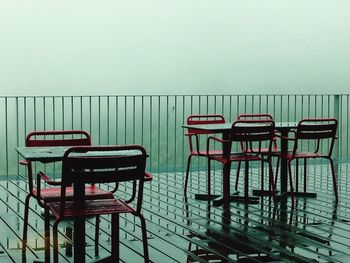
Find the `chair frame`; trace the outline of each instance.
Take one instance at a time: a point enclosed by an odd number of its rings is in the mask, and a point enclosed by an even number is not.
[[[190,169],[190,163],[193,156],[201,157],[205,157],[208,159],[210,156],[215,155],[222,154],[222,150],[213,150],[209,149],[201,150],[200,143],[200,136],[207,136],[214,133],[210,131],[197,130],[189,128],[185,135],[188,136],[189,142],[189,148],[190,154],[188,155],[187,162],[185,179],[184,188],[184,195],[187,195],[187,190],[189,173]],[[217,114],[194,114],[187,117],[187,125],[208,124],[220,124],[225,123],[225,119],[224,119],[223,115]],[[208,173],[207,180],[207,193],[209,198],[211,191],[211,186],[210,173]],[[208,161],[208,171],[210,168],[210,164]]]
[[[331,170],[333,182],[333,186],[336,200],[337,203],[339,199],[337,187],[337,182],[335,174],[334,164],[333,160],[331,156],[333,151],[334,145],[335,144],[338,122],[335,118],[305,118],[298,122],[297,128],[294,134],[294,138],[288,137],[276,136],[293,142],[293,146],[292,151],[287,153],[283,158],[287,159],[289,180],[290,184],[290,188],[292,197],[295,197],[293,183],[291,162],[296,159],[296,192],[298,192],[298,175],[299,159],[304,159],[304,193],[306,193],[306,189],[307,187],[306,183],[307,165],[307,159],[313,158],[314,159],[321,158],[329,160],[331,166]],[[302,141],[316,141],[316,146],[313,152],[298,151],[300,144],[301,146]],[[330,141],[327,153],[322,153],[320,147],[322,140],[330,140]]]
[[[248,113],[243,114],[239,114],[237,118],[237,120],[273,120],[273,118],[271,114],[265,113],[256,114],[252,113]],[[238,184],[240,171],[241,163],[239,161],[237,169],[235,186],[235,190],[238,190]],[[279,152],[279,150],[277,144],[277,139],[278,138],[274,137],[271,151],[274,152]],[[264,184],[264,178],[263,174],[264,170],[264,162],[263,160],[261,164],[262,168],[261,185],[261,189],[263,192]],[[276,170],[276,175],[278,172],[278,170],[280,158],[276,155],[277,159]],[[269,149],[262,149],[262,154],[264,154],[264,152],[268,152]],[[276,186],[276,178],[275,180],[275,188]],[[243,145],[240,146],[243,147]]]
[[[232,149],[232,143],[238,143],[241,149],[241,152],[230,152],[229,156],[220,155],[212,156],[209,158],[209,162],[212,160],[220,162],[224,165],[228,162],[238,162],[238,166],[243,161],[245,164],[245,175],[244,196],[242,199],[243,202],[249,202],[248,197],[248,192],[249,162],[254,161],[267,162],[269,167],[269,189],[271,189],[274,202],[276,203],[277,199],[275,190],[272,165],[271,159],[272,155],[272,147],[275,135],[275,125],[273,120],[266,119],[262,120],[238,120],[233,123],[231,127],[230,138],[229,140],[225,140],[210,136],[207,142],[208,148],[212,140],[213,141],[220,142],[227,145],[229,149]],[[268,145],[267,151],[261,146],[265,141]],[[252,144],[259,145],[253,147]]]
[[[73,147],[67,150],[63,158],[62,165],[61,198],[60,202],[51,202],[45,208],[45,221],[49,221],[49,210],[56,217],[53,226],[54,254],[54,262],[58,263],[58,226],[61,221],[66,218],[93,216],[104,214],[112,214],[112,219],[111,235],[112,237],[111,247],[112,253],[112,262],[118,262],[119,258],[119,213],[130,213],[139,217],[141,222],[144,256],[145,262],[149,262],[147,239],[146,223],[141,211],[143,195],[144,182],[152,179],[151,174],[145,172],[147,154],[145,149],[139,145],[126,145],[124,146],[93,146]],[[110,183],[128,182],[126,181],[134,182],[138,181],[138,185],[136,209],[127,204],[136,199],[133,193],[131,199],[124,201],[114,197],[111,199],[88,198],[69,200],[67,197],[67,188],[73,184]],[[137,154],[124,155],[118,154],[119,151],[137,151]],[[89,152],[98,152],[103,155],[83,155]],[[89,206],[89,209],[85,210],[80,208]],[[116,153],[114,154],[104,154],[108,152]],[[75,154],[84,154],[79,156]]]
[[[36,179],[37,185],[34,185],[33,166],[32,161],[22,160],[20,162],[21,165],[27,166],[27,172],[29,191],[25,200],[25,206],[22,243],[22,261],[26,263],[26,253],[28,233],[29,203],[31,197],[35,198],[41,207],[45,208],[47,202],[56,201],[60,198],[60,188],[61,182],[52,180],[45,174],[45,179],[52,188],[46,188],[47,192],[43,192],[40,185],[40,180]],[[91,138],[88,132],[81,130],[48,130],[46,131],[36,131],[29,133],[26,137],[25,143],[26,147],[64,146],[91,146]],[[98,192],[102,196],[109,198],[113,196],[113,191],[103,191],[99,189],[93,184],[90,188],[92,192]],[[95,249],[95,255],[98,255],[99,217],[96,217]],[[49,241],[45,238],[45,244],[47,248],[49,245]],[[73,136],[79,136],[76,138]]]

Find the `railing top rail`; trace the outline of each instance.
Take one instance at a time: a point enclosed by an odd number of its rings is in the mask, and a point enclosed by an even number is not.
[[[323,93],[319,94],[313,93],[296,93],[294,94],[290,93],[286,94],[282,93],[260,94],[253,94],[246,93],[248,94],[150,94],[116,94],[94,95],[0,95],[0,98],[58,98],[66,98],[77,97],[81,98],[90,97],[97,97],[95,98],[102,97],[224,97],[233,96],[237,97],[254,96],[273,96],[277,97],[286,96],[350,96],[350,93]]]

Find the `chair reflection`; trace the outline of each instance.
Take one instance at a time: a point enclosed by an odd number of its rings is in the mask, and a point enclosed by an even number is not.
[[[205,220],[206,222],[202,224],[200,230],[191,230],[187,236],[190,240],[188,246],[188,253],[187,262],[232,262],[250,262],[271,261],[275,259],[269,242],[272,241],[273,234],[271,234],[271,230],[276,213],[276,207],[271,197],[265,202],[261,202],[260,207],[265,212],[259,215],[259,220],[250,218],[251,208],[248,204],[241,204],[235,213],[231,213],[227,211],[223,212],[222,222],[218,222],[216,218],[213,217],[217,211],[221,211],[207,202]],[[226,217],[233,217],[233,221],[230,220]],[[190,224],[197,222],[188,220]]]
[[[318,255],[321,250],[326,250],[329,256],[332,256],[331,244],[333,232],[333,228],[337,220],[337,212],[338,206],[336,202],[334,202],[331,212],[329,214],[330,218],[325,217],[321,220],[315,221],[314,218],[310,217],[310,212],[307,210],[313,210],[312,204],[308,204],[306,200],[302,201],[297,200],[288,211],[281,209],[277,215],[272,231],[275,239],[278,240],[281,248],[281,254],[286,255],[290,258],[296,257],[296,253],[295,249],[301,247],[311,251],[315,251]],[[324,235],[320,234],[324,232]]]

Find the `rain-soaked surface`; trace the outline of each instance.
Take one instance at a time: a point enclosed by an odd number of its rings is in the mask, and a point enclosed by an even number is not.
[[[150,258],[152,262],[308,262],[350,262],[350,198],[348,194],[348,172],[350,164],[342,160],[337,166],[337,171],[339,194],[339,203],[335,204],[329,164],[308,164],[308,191],[317,192],[317,198],[297,198],[294,208],[290,199],[275,206],[271,198],[261,197],[258,204],[231,203],[229,211],[223,211],[222,207],[214,207],[211,202],[195,200],[194,193],[206,193],[206,171],[195,171],[191,173],[187,199],[183,193],[183,173],[154,173],[154,180],[145,186],[143,210],[147,225]],[[0,182],[0,262],[22,262],[21,252],[24,204],[27,188],[26,178],[18,178]],[[121,255],[121,262],[143,262],[141,236],[139,219],[129,215],[120,219]],[[36,204],[36,200],[32,199],[31,204],[28,247],[26,255],[28,262],[44,259],[43,221],[40,207]],[[72,233],[72,222],[61,222],[60,227],[60,262],[73,262],[71,237]],[[100,257],[108,256],[110,249],[110,218],[106,216],[101,220],[100,243]],[[86,226],[87,232],[86,258],[88,262],[96,259],[94,255],[94,219],[89,219]],[[249,189],[260,189],[259,168],[252,168]],[[214,171],[212,175],[213,189],[217,194],[221,194],[221,171]],[[131,188],[131,184],[120,187],[118,196],[123,197]],[[232,186],[236,174],[232,166],[231,179]],[[243,178],[241,174],[239,190],[243,192]]]

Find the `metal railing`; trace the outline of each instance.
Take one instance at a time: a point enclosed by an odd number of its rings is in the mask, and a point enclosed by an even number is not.
[[[172,95],[146,96],[142,95],[132,96],[32,96],[0,97],[0,146],[2,150],[0,158],[0,177],[19,174],[18,155],[15,151],[15,147],[24,145],[26,134],[34,130],[84,129],[91,134],[94,145],[123,144],[135,143],[141,144],[147,149],[150,155],[148,167],[151,171],[172,171],[184,169],[188,150],[187,139],[181,126],[186,121],[186,117],[191,114],[218,113],[224,115],[227,121],[232,121],[241,113],[271,113],[276,121],[297,121],[306,117],[336,117],[339,122],[338,135],[339,139],[334,152],[334,156],[345,157],[349,155],[349,125],[348,121],[349,111],[349,94],[295,95]]]

